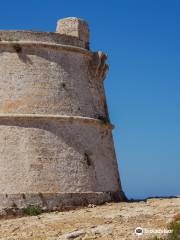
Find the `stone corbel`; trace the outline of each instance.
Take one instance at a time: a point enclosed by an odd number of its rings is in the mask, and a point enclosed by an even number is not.
[[[106,77],[107,73],[109,69],[109,67],[107,63],[106,64],[107,56],[107,55],[100,51],[99,51],[95,53],[94,53],[95,69],[95,77],[96,77],[101,80],[104,80]]]

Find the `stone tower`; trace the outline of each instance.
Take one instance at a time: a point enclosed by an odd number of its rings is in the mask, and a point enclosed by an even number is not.
[[[112,136],[112,126],[109,121],[103,83],[108,67],[105,54],[101,52],[90,52],[89,47],[89,30],[86,22],[76,18],[66,18],[58,22],[56,33],[24,31],[0,31],[0,207],[14,207],[22,208],[32,204],[36,204],[48,209],[58,209],[78,205],[85,205],[89,203],[99,204],[107,201],[124,200],[124,195],[121,188],[114,148]]]

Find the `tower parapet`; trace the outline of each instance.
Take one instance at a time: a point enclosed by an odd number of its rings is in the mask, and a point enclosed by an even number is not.
[[[87,22],[82,19],[77,18],[73,17],[68,17],[70,18],[61,19],[58,21],[56,31],[58,33],[67,35],[76,37],[85,44],[85,48],[89,49],[89,28]]]
[[[112,127],[109,120],[103,83],[108,67],[105,54],[101,52],[96,53],[89,51],[89,32],[87,23],[80,19],[69,18],[58,21],[57,33],[49,33],[25,31],[0,31],[0,163],[0,207],[11,207],[15,204],[19,209],[34,203],[48,209],[60,209],[68,206],[83,205],[90,203],[98,204],[108,201],[123,200],[124,196],[121,187],[111,131]]]

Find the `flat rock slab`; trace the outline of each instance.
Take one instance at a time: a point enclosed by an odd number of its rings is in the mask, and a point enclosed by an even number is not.
[[[38,216],[13,218],[11,219],[0,219],[0,239],[3,240],[11,239],[25,240],[58,240],[65,239],[86,240],[90,239],[109,240],[121,240],[119,239],[133,240],[137,238],[134,232],[137,227],[150,230],[150,229],[157,230],[166,228],[168,223],[171,222],[175,215],[180,214],[180,198],[171,198],[167,199],[150,199],[145,201],[126,203],[123,202],[119,203],[110,203],[100,206],[82,208],[71,211],[46,213]],[[147,239],[154,236],[153,234],[145,234],[139,239]]]

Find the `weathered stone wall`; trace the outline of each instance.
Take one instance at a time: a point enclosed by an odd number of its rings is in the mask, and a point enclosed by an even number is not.
[[[1,83],[0,94],[0,113],[29,113],[69,115],[85,116],[99,118],[97,117],[102,117],[106,118],[104,104],[102,100],[103,94],[102,90],[103,82],[95,77],[95,73],[90,69],[95,65],[94,67],[98,67],[96,62],[94,63],[95,54],[91,54],[87,51],[74,52],[72,48],[68,49],[60,48],[54,49],[50,46],[38,46],[31,44],[27,45],[19,44],[5,43],[0,45],[0,79]]]
[[[115,199],[123,199],[111,132],[112,126],[109,122],[103,83],[108,67],[106,63],[106,55],[100,52],[94,53],[89,51],[88,26],[84,22],[73,20],[70,25],[71,30],[67,35],[68,25],[64,29],[60,29],[62,22],[60,22],[57,29],[57,33],[37,33],[22,31],[0,31],[0,38],[0,201],[0,205],[11,207],[13,202],[19,207],[32,203],[36,200],[39,205],[39,193],[43,196],[51,193],[53,201],[46,206],[51,209],[51,204],[57,208],[57,198],[62,198],[66,206],[65,199],[73,205],[73,201],[80,205],[89,202],[89,192],[94,193],[93,201],[98,203]],[[79,202],[76,201],[77,195],[72,196],[64,193],[79,193]],[[21,197],[29,193],[28,201]],[[77,35],[73,31],[78,31]]]
[[[59,34],[51,32],[39,32],[29,31],[9,30],[0,30],[0,41],[3,42],[11,42],[15,41],[17,42],[21,41],[26,42],[37,42],[50,43],[66,45],[79,47],[84,48],[86,48],[85,43],[81,40],[74,36],[68,36],[65,34]]]
[[[0,153],[1,157],[0,192],[6,193],[29,192],[84,192],[119,191],[118,175],[113,146],[112,143],[111,128],[97,120],[77,119],[49,117],[15,117],[0,117]]]

